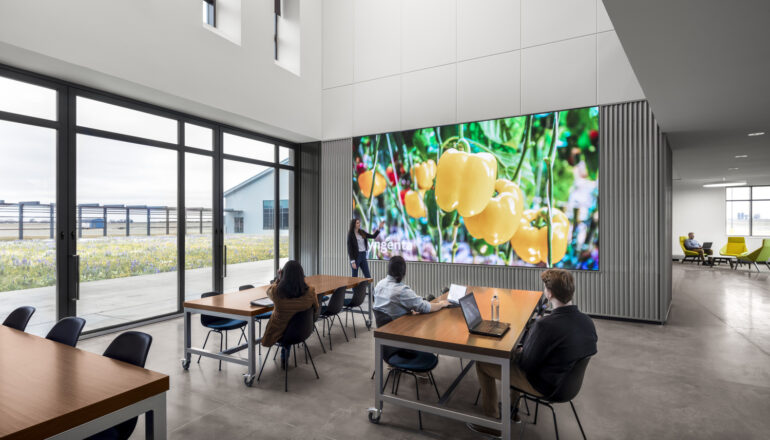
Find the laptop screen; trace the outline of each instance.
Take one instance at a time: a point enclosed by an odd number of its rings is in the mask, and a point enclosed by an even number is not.
[[[474,297],[473,292],[469,292],[468,294],[461,298],[460,298],[459,302],[469,330],[474,328],[482,321],[478,307]]]

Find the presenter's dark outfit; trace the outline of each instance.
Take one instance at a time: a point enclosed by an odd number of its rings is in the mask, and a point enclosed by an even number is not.
[[[369,267],[366,257],[368,249],[368,240],[376,238],[380,232],[378,229],[373,235],[361,229],[359,229],[357,233],[349,234],[347,241],[347,247],[348,253],[351,263],[352,277],[357,277],[359,268],[362,270],[364,277],[371,278]],[[355,263],[355,268],[352,267],[352,263]]]

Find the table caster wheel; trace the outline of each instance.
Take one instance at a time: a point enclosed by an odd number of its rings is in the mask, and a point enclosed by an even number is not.
[[[181,361],[182,367],[184,370],[188,370],[190,365],[190,360],[186,359],[182,359]]]
[[[247,387],[251,387],[253,384],[255,378],[253,375],[245,374],[244,375],[244,383]]]
[[[375,424],[379,424],[381,415],[381,410],[379,410],[375,408],[370,408],[368,411],[368,418],[371,423]]]

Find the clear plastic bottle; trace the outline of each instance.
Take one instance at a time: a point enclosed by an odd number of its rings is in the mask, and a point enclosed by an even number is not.
[[[500,316],[499,312],[500,306],[500,302],[498,296],[494,294],[491,301],[491,316],[492,321],[499,321]]]

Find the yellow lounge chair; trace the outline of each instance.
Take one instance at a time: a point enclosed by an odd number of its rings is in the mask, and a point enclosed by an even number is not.
[[[737,257],[737,262],[734,267],[735,270],[740,264],[754,265],[758,272],[760,271],[759,267],[756,263],[764,263],[770,270],[770,239],[763,239],[763,246],[751,252],[746,252],[738,256]]]
[[[684,253],[684,257],[682,263],[686,262],[689,258],[693,262],[697,262],[700,260],[699,253],[694,251],[688,250],[685,248],[684,241],[688,238],[684,236],[679,236],[679,240],[681,248]]]
[[[737,257],[744,253],[748,251],[745,241],[745,237],[728,237],[728,241],[726,245],[722,247],[720,251],[720,255],[730,257]]]

